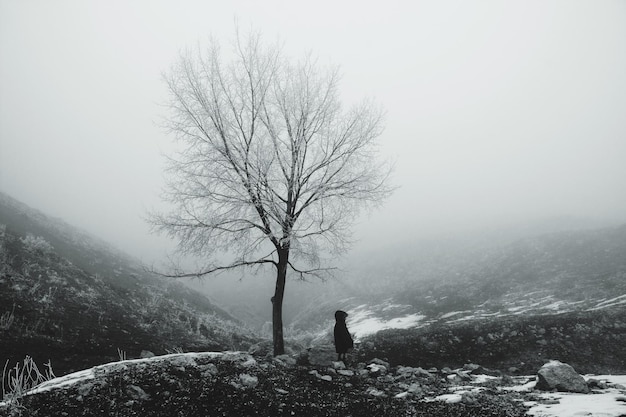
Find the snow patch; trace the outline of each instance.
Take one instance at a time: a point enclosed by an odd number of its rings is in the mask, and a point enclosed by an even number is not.
[[[385,329],[406,329],[416,327],[426,316],[418,314],[411,314],[386,320],[375,316],[373,311],[369,309],[367,305],[361,305],[349,313],[348,320],[348,327],[351,333],[357,338],[372,334]]]
[[[591,311],[598,310],[619,305],[624,304],[626,304],[626,294],[619,296],[611,299],[599,302],[595,307],[588,309],[588,311]]]

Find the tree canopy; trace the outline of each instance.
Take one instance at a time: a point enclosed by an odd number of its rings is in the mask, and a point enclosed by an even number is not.
[[[180,143],[180,151],[169,159],[167,198],[173,205],[172,211],[153,218],[157,229],[176,239],[182,253],[201,256],[207,260],[203,268],[191,272],[176,271],[176,276],[202,276],[218,271],[248,266],[273,265],[277,268],[277,290],[272,301],[282,303],[282,292],[288,267],[303,279],[307,274],[320,275],[330,270],[324,257],[341,254],[349,248],[351,226],[361,209],[380,203],[391,191],[388,181],[389,165],[378,159],[376,139],[382,134],[383,113],[380,107],[366,100],[347,109],[342,107],[339,92],[339,77],[337,68],[322,68],[309,56],[299,61],[285,59],[277,46],[264,46],[259,35],[251,35],[243,41],[238,36],[227,58],[215,41],[208,48],[185,52],[165,77],[170,94],[167,127]]]

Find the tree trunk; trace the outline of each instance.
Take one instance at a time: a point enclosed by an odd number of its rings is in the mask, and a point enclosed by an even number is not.
[[[277,275],[275,291],[274,295],[271,300],[272,304],[273,342],[274,356],[285,354],[283,333],[282,310],[288,263],[289,250],[279,251],[279,257],[277,271]]]

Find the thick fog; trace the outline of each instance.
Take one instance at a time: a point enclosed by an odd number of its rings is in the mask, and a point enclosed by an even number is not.
[[[228,43],[237,21],[241,30],[258,29],[269,42],[280,40],[287,55],[298,58],[309,52],[319,57],[320,65],[339,64],[345,104],[370,96],[386,108],[386,129],[380,139],[382,155],[396,162],[392,181],[399,189],[381,208],[360,219],[354,228],[357,249],[440,234],[449,234],[562,217],[606,224],[626,223],[626,2],[566,1],[518,1],[254,2],[0,1],[0,190],[26,203],[89,231],[147,261],[157,260],[170,245],[165,239],[150,235],[144,219],[147,210],[161,208],[160,191],[163,184],[164,155],[172,151],[171,139],[160,126],[167,91],[161,76],[177,59],[180,49],[206,44],[209,35]]]

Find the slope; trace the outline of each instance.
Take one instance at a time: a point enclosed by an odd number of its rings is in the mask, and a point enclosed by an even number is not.
[[[345,290],[317,301],[301,315],[293,326],[301,330],[310,329],[317,323],[324,322],[317,330],[332,328],[332,309],[343,308],[349,313],[348,326],[361,342],[362,349],[376,350],[393,362],[424,366],[460,366],[471,360],[484,365],[504,369],[511,367],[530,370],[547,357],[570,362],[586,372],[626,371],[626,226],[591,230],[567,231],[523,238],[503,245],[479,245],[472,242],[423,243],[380,254],[354,266],[356,280],[345,279]]]
[[[0,195],[0,359],[14,363],[29,354],[39,364],[51,359],[55,372],[61,374],[116,359],[121,355],[137,358],[143,349],[160,354],[174,349],[191,350],[206,350],[242,348],[256,341],[256,337],[238,321],[213,304],[204,296],[180,284],[150,275],[137,261],[58,219],[52,219],[4,194]]]

